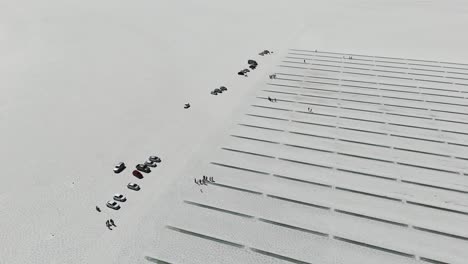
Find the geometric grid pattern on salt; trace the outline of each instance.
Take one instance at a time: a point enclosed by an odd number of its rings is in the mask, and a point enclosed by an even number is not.
[[[255,103],[250,106],[236,128],[230,132],[230,138],[214,156],[206,174],[218,180],[211,187],[209,195],[188,195],[183,202],[183,209],[190,219],[173,220],[166,228],[169,243],[173,243],[173,247],[187,247],[178,253],[161,251],[157,257],[147,256],[148,261],[158,263],[422,263],[468,263],[468,64],[358,55],[290,49],[277,68],[276,77],[259,89]],[[209,255],[192,253],[198,251],[205,252],[204,247],[210,248]],[[277,102],[270,102],[267,97],[276,98]],[[190,256],[182,256],[190,250]]]

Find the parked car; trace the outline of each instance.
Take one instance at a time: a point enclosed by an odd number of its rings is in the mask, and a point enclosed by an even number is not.
[[[213,95],[218,95],[218,93],[214,91],[209,92]]]
[[[259,55],[264,56],[265,55],[269,55],[267,54],[274,53],[267,50],[265,50],[261,52],[260,51]]]
[[[138,179],[142,179],[144,178],[141,172],[137,170],[134,170],[132,173],[132,175],[138,178]]]
[[[119,173],[123,171],[126,167],[124,162],[120,162],[113,168],[115,169],[113,169],[115,173]]]
[[[139,191],[140,190],[140,186],[138,184],[134,183],[129,183],[127,186],[128,188],[135,191]]]
[[[120,209],[120,205],[115,201],[109,200],[108,202],[107,200],[106,206],[110,208],[115,210],[119,210]]]
[[[161,159],[157,156],[150,156],[149,159],[151,161],[155,161],[153,162],[160,163],[161,161]]]
[[[155,161],[147,160],[149,161],[145,161],[144,164],[145,165],[151,167],[157,167],[157,165]]]
[[[124,202],[127,200],[126,197],[121,194],[115,194],[113,197],[113,198],[115,201]]]
[[[258,65],[258,63],[254,60],[250,60],[252,59],[248,60],[248,64],[251,65]]]
[[[144,164],[138,164],[136,167],[136,169],[142,172],[149,173],[151,172],[150,168]]]
[[[227,91],[227,88],[225,86],[221,86],[219,89],[222,91]]]
[[[214,92],[218,93],[222,93],[222,92],[219,88],[215,88],[217,89],[214,89]]]

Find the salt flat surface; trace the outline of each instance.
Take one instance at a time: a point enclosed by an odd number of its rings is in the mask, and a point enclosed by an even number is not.
[[[468,234],[467,129],[468,63],[466,30],[468,5],[465,1],[263,1],[105,1],[22,1],[0,2],[0,160],[2,165],[0,193],[0,263],[157,263],[158,259],[171,263],[431,263],[465,263]],[[132,168],[150,155],[160,155],[163,162],[141,181],[129,176]],[[103,203],[119,191],[129,198],[118,212],[107,209]],[[249,58],[259,61],[259,67],[246,78],[237,75]],[[201,188],[192,181],[204,175],[216,177],[217,184]],[[121,160],[129,166],[121,175],[114,175],[110,169]],[[142,186],[141,192],[132,192],[124,187],[133,180]],[[215,97],[208,92],[224,84],[229,91]],[[112,231],[104,227],[107,218],[113,218],[118,226]],[[256,54],[264,49],[275,50],[274,55],[261,57]],[[267,79],[271,73],[277,73],[277,80]],[[268,102],[267,96],[277,98],[277,103]],[[97,204],[104,210],[100,214],[94,209]],[[182,107],[186,102],[193,106],[187,110]]]

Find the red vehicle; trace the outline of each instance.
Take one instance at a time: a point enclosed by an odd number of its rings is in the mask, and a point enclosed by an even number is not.
[[[143,177],[142,173],[137,170],[135,170],[132,172],[133,176],[137,177],[138,179],[142,179]]]

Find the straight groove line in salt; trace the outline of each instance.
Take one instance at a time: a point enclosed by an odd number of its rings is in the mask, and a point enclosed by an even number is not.
[[[438,189],[450,191],[460,193],[468,194],[468,191],[464,191],[451,188],[443,187],[440,186],[427,184],[416,182],[405,180],[402,179],[401,182],[402,182],[415,185],[423,186],[425,187]]]
[[[230,148],[223,147],[220,149],[224,150],[234,152],[245,154],[257,156],[268,158],[274,159],[275,157],[273,156],[262,154],[246,151],[239,150]]]
[[[410,258],[415,258],[416,256],[412,254],[407,253],[386,248],[357,241],[341,237],[337,236],[332,237],[337,240],[343,241],[349,243],[365,247],[378,250],[385,252],[394,254]]]
[[[440,261],[427,258],[421,257],[420,256],[420,260],[426,262],[434,264],[451,264],[449,263]]]
[[[235,190],[243,192],[245,192],[257,195],[262,195],[262,193],[260,192],[250,190],[243,188],[233,186],[229,185],[222,184],[218,183],[209,183],[209,184],[214,186],[226,188]]]
[[[332,185],[331,185],[320,183],[315,182],[306,180],[298,179],[276,174],[273,174],[272,176],[288,180],[293,181],[301,182],[303,183],[310,184],[323,187],[332,188]]]
[[[215,162],[210,162],[210,164],[219,166],[228,168],[240,170],[256,173],[259,174],[268,175],[270,174],[265,172],[249,169],[240,167],[229,165],[224,164]]]
[[[241,124],[237,124],[239,125],[249,127],[257,128],[261,129],[270,130],[284,132],[284,130],[275,129],[266,127],[259,126],[247,124],[239,123]]]
[[[380,218],[373,217],[365,215],[347,211],[345,210],[335,209],[335,213],[336,212],[353,216],[361,218],[363,218],[371,220],[385,223],[399,226],[404,227],[408,227],[408,225],[406,224],[394,221],[387,220]]]
[[[431,233],[441,235],[450,237],[462,240],[468,241],[468,237],[451,234],[444,232],[434,230],[420,227],[416,226],[413,226],[414,229]]]
[[[206,235],[191,231],[175,227],[171,226],[168,225],[167,228],[174,231],[188,235],[194,236],[197,237],[215,242],[231,246],[238,248],[245,248],[245,246],[241,244],[232,242],[225,240]]]
[[[300,204],[312,207],[326,210],[330,210],[332,208],[328,207],[319,205],[310,203],[297,200],[287,198],[279,196],[267,194],[266,196],[272,198],[289,202],[294,203]]]
[[[289,225],[287,224],[274,221],[262,218],[258,218],[259,221],[274,225],[279,226],[286,228],[295,230],[299,231],[316,235],[324,237],[328,237],[328,234],[321,232],[313,230],[300,227],[296,226]]]
[[[159,264],[175,264],[173,263],[167,262],[153,257],[147,256],[145,256],[145,258],[147,261]]]
[[[262,142],[274,144],[280,144],[280,143],[272,141],[260,139],[249,137],[242,136],[236,135],[231,134],[230,136],[243,139],[248,140],[252,140]]]
[[[233,211],[217,207],[207,205],[199,203],[186,200],[184,200],[184,203],[195,206],[203,208],[217,211],[225,213],[242,217],[247,218],[254,218],[254,216],[249,215],[238,212]]]
[[[256,253],[257,253],[274,258],[281,260],[282,260],[297,264],[313,264],[311,263],[299,260],[285,256],[270,252],[254,248],[248,248],[252,251]]]
[[[406,202],[409,204],[411,204],[416,205],[433,209],[449,212],[458,214],[467,215],[468,215],[468,212],[461,211],[447,208],[437,206],[429,205],[421,203],[409,201]]]
[[[402,202],[402,200],[397,198],[394,198],[382,195],[379,195],[367,192],[354,190],[348,188],[336,187],[336,189],[349,192],[355,193],[363,195],[375,197],[383,199],[385,199],[398,202]]]

